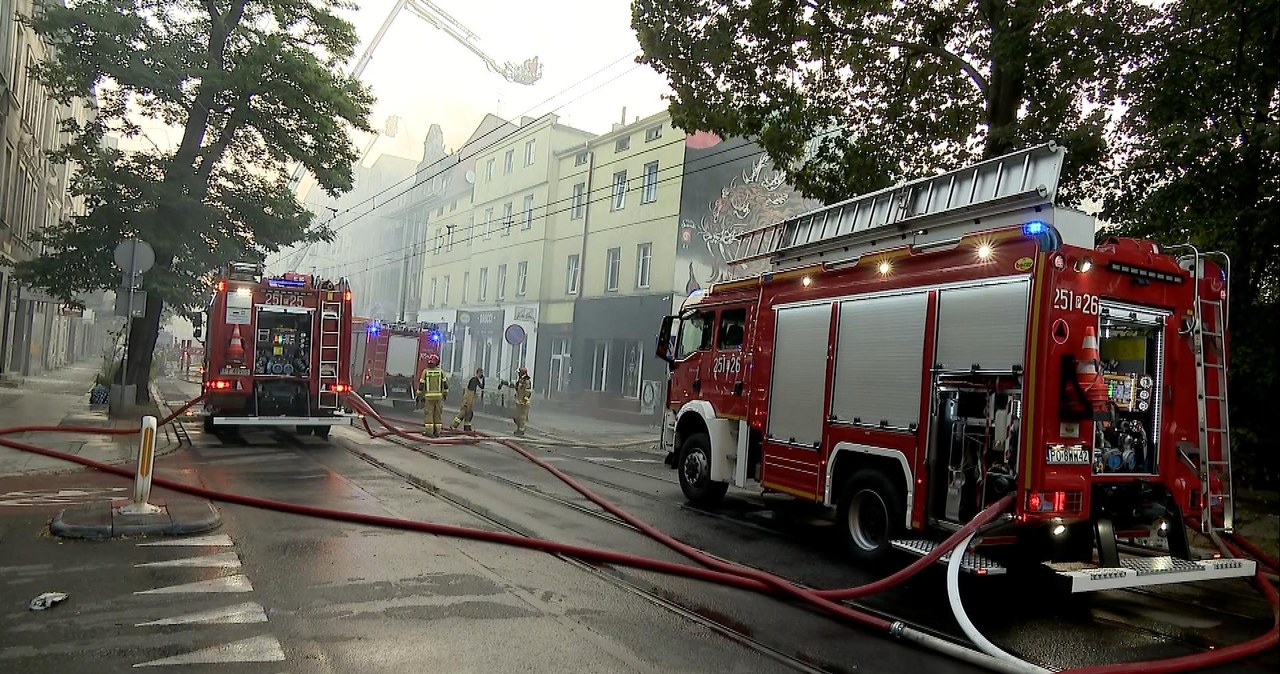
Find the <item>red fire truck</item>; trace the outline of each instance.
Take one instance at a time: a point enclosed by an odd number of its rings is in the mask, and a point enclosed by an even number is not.
[[[922,555],[936,548],[936,535],[959,528],[990,503],[1015,492],[1017,508],[995,529],[984,533],[984,553],[965,556],[964,568],[980,574],[1004,573],[1003,555],[1050,563],[1072,591],[1253,575],[1252,562],[1193,556],[1184,521],[1211,537],[1234,527],[1225,350],[1229,261],[1184,245],[1164,247],[1149,241],[1111,238],[1095,246],[1094,218],[1053,205],[1064,149],[1051,143],[849,200],[740,235],[738,264],[766,261],[767,273],[713,285],[664,321],[657,352],[671,367],[662,440],[688,500],[710,506],[731,486],[753,487],[835,507],[838,532],[854,559],[880,562],[895,549]],[[1164,541],[1171,556],[1121,558],[1117,537]]]
[[[342,412],[343,399],[350,389],[351,314],[352,294],[345,280],[335,282],[308,275],[288,273],[278,277],[266,276],[261,265],[253,263],[231,263],[219,274],[207,313],[208,333],[204,358],[205,428],[211,432],[245,426],[296,426],[299,432],[328,437],[332,425],[349,423],[350,416]]]
[[[442,327],[434,324],[381,323],[374,321],[367,321],[361,336],[353,327],[353,338],[363,342],[354,349],[362,354],[360,368],[360,384],[357,389],[358,394],[369,400],[389,400],[395,408],[414,407],[418,377],[426,367],[426,358],[432,354],[439,355],[443,337]]]

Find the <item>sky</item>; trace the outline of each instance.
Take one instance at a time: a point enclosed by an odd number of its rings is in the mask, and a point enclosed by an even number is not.
[[[665,79],[648,67],[634,63],[640,48],[630,24],[630,0],[428,0],[478,36],[473,43],[500,64],[538,57],[544,68],[542,79],[530,86],[512,83],[487,69],[483,61],[445,32],[407,10],[401,11],[375,50],[361,78],[376,98],[370,119],[373,129],[384,129],[390,115],[400,118],[395,138],[378,137],[364,163],[369,166],[381,154],[392,154],[416,160],[421,159],[422,143],[431,124],[441,125],[447,150],[461,145],[488,112],[517,121],[521,115],[559,114],[560,122],[596,133],[608,132],[612,123],[621,121],[624,106],[628,121],[659,112],[667,106],[661,95],[669,92]],[[398,0],[356,0],[359,9],[343,14],[354,25],[361,40],[356,59],[368,45]],[[146,138],[122,141],[122,147],[173,147],[180,138],[179,131],[153,122],[143,122]],[[354,141],[362,151],[372,138],[361,134]]]
[[[630,24],[630,0],[434,0],[434,5],[477,34],[476,45],[499,63],[521,62],[536,55],[545,68],[542,79],[530,86],[513,83],[488,70],[482,60],[446,33],[408,11],[402,11],[379,44],[361,78],[377,98],[370,121],[375,129],[383,128],[389,115],[401,117],[397,137],[379,139],[365,164],[382,152],[418,159],[429,124],[440,124],[448,150],[460,146],[488,112],[507,118],[556,112],[563,123],[597,133],[608,132],[611,124],[621,120],[624,106],[628,120],[658,112],[666,106],[661,96],[669,91],[665,79],[648,67],[634,63],[640,48]],[[397,0],[359,0],[359,10],[348,15],[362,40],[361,51],[368,45]],[[363,138],[357,143],[362,149],[369,139]]]

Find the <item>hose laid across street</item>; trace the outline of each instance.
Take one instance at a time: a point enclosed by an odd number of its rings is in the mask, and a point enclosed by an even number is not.
[[[1003,653],[995,655],[969,650],[897,622],[892,622],[836,602],[880,592],[909,579],[961,544],[967,545],[980,528],[998,518],[1012,502],[1013,494],[1002,498],[924,557],[887,578],[858,587],[816,591],[767,572],[723,561],[677,540],[614,505],[508,438],[494,439],[477,434],[432,438],[394,426],[363,401],[354,396],[347,398],[360,414],[365,428],[373,438],[394,435],[416,442],[445,445],[472,444],[483,441],[501,443],[550,473],[594,503],[659,542],[708,568],[684,565],[639,556],[492,531],[330,509],[212,490],[159,477],[152,478],[154,485],[212,500],[318,518],[490,542],[722,584],[731,587],[796,599],[839,618],[998,671],[1023,673],[1049,671]],[[1259,583],[1271,604],[1276,621],[1269,633],[1248,642],[1182,658],[1069,670],[1079,674],[1145,674],[1185,671],[1254,655],[1274,646],[1280,638],[1280,598],[1265,580]],[[0,437],[3,446],[56,458],[124,477],[133,477],[133,470]],[[136,430],[57,426],[28,426],[0,430],[0,436],[23,432],[52,432],[124,435]],[[161,421],[168,424],[202,399],[200,395]],[[374,431],[368,422],[370,416],[388,430]],[[953,554],[952,565],[958,570],[961,553]]]

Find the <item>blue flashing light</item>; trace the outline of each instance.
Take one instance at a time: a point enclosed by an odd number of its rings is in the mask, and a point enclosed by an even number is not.
[[[367,333],[371,336],[375,336],[379,333],[380,329],[379,325],[375,323],[370,323],[367,328]]]
[[[1028,236],[1037,236],[1043,234],[1047,230],[1048,226],[1044,221],[1034,220],[1023,224],[1023,233]]]
[[[441,340],[441,336],[439,332],[434,332],[430,334],[430,339],[432,342],[439,343]]]

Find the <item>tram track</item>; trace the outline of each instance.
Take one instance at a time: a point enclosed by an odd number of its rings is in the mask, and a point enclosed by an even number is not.
[[[447,464],[472,475],[517,488],[526,493],[589,515],[597,519],[634,531],[634,527],[610,515],[546,492],[534,486],[523,484],[488,469],[449,457],[415,443],[389,436],[390,441],[410,451]],[[1174,642],[1198,652],[1211,651],[1224,645],[1189,638],[1172,630],[1135,624],[1109,610],[1090,610],[1089,622],[1111,630],[1121,630],[1162,643]],[[779,538],[796,540],[798,536],[728,515],[706,511],[683,504],[676,504],[640,489],[623,486],[598,477],[575,472],[574,479],[621,491],[654,502],[758,531],[763,531]],[[1201,615],[1206,611],[1226,618],[1252,621],[1258,617],[1198,603],[1192,600],[1173,596],[1146,588],[1124,588],[1116,591],[1193,608]],[[905,619],[859,602],[845,601],[847,605],[893,620],[898,620],[951,642],[969,647],[969,642],[960,635]],[[608,463],[595,461],[565,453],[555,455],[608,470],[621,468]],[[498,448],[478,443],[474,447],[492,454],[505,457],[510,455]],[[669,481],[642,471],[622,470],[627,473],[661,482]],[[769,570],[740,560],[726,560],[743,566],[764,571]],[[389,420],[405,423],[418,423],[401,418],[388,417]]]

